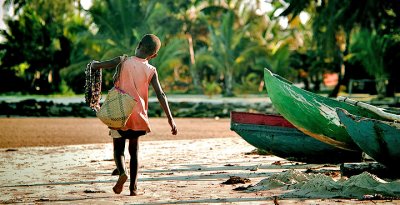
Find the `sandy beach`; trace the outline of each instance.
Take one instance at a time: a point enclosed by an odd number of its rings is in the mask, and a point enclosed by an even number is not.
[[[276,156],[248,154],[255,149],[229,129],[229,119],[176,119],[179,131],[177,136],[171,136],[166,119],[160,118],[151,119],[152,133],[142,138],[140,146],[140,157],[139,196],[129,197],[128,182],[120,195],[115,195],[111,189],[118,178],[110,174],[115,167],[112,157],[112,144],[105,127],[96,118],[0,118],[0,183],[0,203],[7,204],[21,203],[26,204],[151,204],[300,204],[399,204],[400,200],[364,200],[344,198],[329,199],[325,198],[283,197],[287,191],[279,187],[267,190],[251,191],[237,191],[232,189],[240,187],[254,186],[262,180],[288,170],[303,172],[308,169],[338,171],[339,165],[321,165],[290,162]],[[250,179],[244,184],[223,184],[232,176]],[[129,153],[125,154],[129,161]]]
[[[108,134],[108,129],[99,119],[95,118],[29,118],[23,117],[21,118],[0,118],[0,148],[7,148],[33,146],[52,146],[73,145],[84,144],[111,143],[112,141]],[[175,136],[171,135],[169,126],[166,118],[151,118],[150,121],[152,132],[141,138],[141,141],[174,140],[189,139],[221,138],[237,136],[235,133],[229,130],[229,119],[191,118],[179,118],[175,119],[179,130],[179,134]]]

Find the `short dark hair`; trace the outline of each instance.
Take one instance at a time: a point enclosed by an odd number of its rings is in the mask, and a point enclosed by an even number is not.
[[[155,54],[153,53],[157,53],[161,46],[161,42],[159,38],[155,35],[153,34],[147,34],[143,36],[138,46],[142,55],[149,56]]]

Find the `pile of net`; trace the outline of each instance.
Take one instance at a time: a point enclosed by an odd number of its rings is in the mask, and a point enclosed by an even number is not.
[[[377,194],[387,198],[396,198],[400,197],[400,180],[397,180],[389,182],[381,179],[367,172],[353,176],[347,179],[343,178],[336,181],[330,177],[323,174],[308,174],[295,170],[289,170],[281,173],[277,173],[266,179],[262,180],[254,186],[245,190],[249,192],[268,190],[279,188],[285,191],[281,197],[286,198],[293,198],[291,197],[300,198],[357,198],[362,199],[366,196]]]

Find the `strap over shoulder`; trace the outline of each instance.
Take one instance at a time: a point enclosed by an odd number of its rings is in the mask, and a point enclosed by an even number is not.
[[[119,80],[119,79],[123,63],[128,59],[128,55],[124,54],[125,55],[120,56],[120,62],[117,64],[115,72],[113,76],[113,80],[114,86]]]

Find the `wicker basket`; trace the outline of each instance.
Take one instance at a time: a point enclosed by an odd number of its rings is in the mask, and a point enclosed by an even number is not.
[[[111,129],[119,129],[125,126],[127,121],[132,113],[132,111],[137,102],[129,95],[116,88],[114,88],[109,91],[107,96],[104,102],[96,114],[99,119]]]

